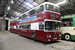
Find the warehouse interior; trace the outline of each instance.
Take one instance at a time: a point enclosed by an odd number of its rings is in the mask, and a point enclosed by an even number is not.
[[[38,0],[0,0],[0,19],[4,21],[4,19],[7,23],[4,25],[8,26],[6,24],[8,23],[9,26],[9,20],[11,20],[17,18],[22,14],[25,12],[26,12],[31,9],[39,5],[44,2],[50,2],[56,4],[60,6],[60,9],[61,17],[74,15],[75,13],[75,0],[40,0],[42,1]],[[7,30],[7,27],[3,28],[6,30]],[[29,4],[28,3],[32,4],[30,5],[32,6],[28,6]],[[7,22],[7,20],[8,20],[8,21]],[[2,28],[1,27],[1,29],[2,29]]]
[[[74,35],[75,27],[75,0],[0,0],[0,50],[75,50],[75,33]],[[41,4],[44,3],[46,3],[44,4],[51,3],[53,5],[58,7],[59,5],[60,9],[60,13],[56,12],[51,11],[50,13],[52,12],[52,15],[58,16],[54,18],[54,19],[46,21],[46,19],[44,22],[32,23],[37,21],[37,20],[39,21],[37,16],[43,16],[41,15],[37,15],[33,16],[35,15],[29,17],[29,16],[24,16],[24,20],[22,19],[21,20],[19,19],[21,16],[26,14],[26,11],[27,13],[30,9],[30,11]],[[58,39],[57,35],[54,36],[57,37],[57,38],[54,38],[52,36],[52,34],[57,34],[58,34],[59,38],[60,39]],[[38,31],[40,34],[37,34],[41,36],[37,36],[36,33],[34,33]],[[46,28],[43,27],[47,27],[45,26],[49,26],[49,29],[45,30]],[[26,22],[25,20],[27,20],[27,22],[30,22],[29,24],[24,23],[26,24],[23,23]],[[39,17],[40,18],[41,18],[40,21],[43,18],[45,17],[45,16],[43,17]],[[50,41],[53,40],[49,38],[53,38],[54,40],[56,41]],[[69,23],[69,25],[65,25],[65,23]],[[31,33],[31,31],[33,31],[31,35],[28,34]],[[47,17],[49,16],[46,13],[45,15],[47,15],[46,17]],[[51,35],[49,35],[49,32],[51,32]],[[54,29],[55,30],[48,30],[50,29]],[[37,39],[39,38],[40,39],[42,39],[41,40],[39,40]],[[23,29],[23,32],[20,30]],[[43,36],[41,33],[44,33]],[[35,19],[31,19],[32,17]],[[53,20],[53,24],[52,26],[52,22]],[[62,32],[64,33],[66,34],[62,34]],[[44,40],[46,39],[48,40],[44,41]],[[42,10],[43,15],[44,13]],[[30,19],[31,20],[28,20],[26,19]],[[25,30],[25,28],[26,28],[28,29]],[[42,31],[39,31],[37,30],[41,30]],[[45,7],[44,7],[45,9],[47,8]],[[42,27],[42,28],[40,27],[41,25]],[[36,29],[36,31],[34,31],[34,30]],[[35,13],[38,14],[40,13]],[[29,15],[28,13],[27,15]],[[63,24],[64,22],[64,26]],[[13,29],[14,27],[14,31]],[[30,29],[34,29],[32,30]],[[71,33],[72,31],[72,35]],[[37,37],[38,37],[38,38],[35,38]],[[44,38],[45,37],[46,37],[45,39]],[[43,41],[42,38],[43,39],[44,39]],[[51,28],[50,27],[51,25]],[[23,28],[24,27],[24,30]],[[62,31],[63,30],[65,31]],[[67,31],[68,30],[70,31]],[[44,31],[46,32],[43,32]],[[53,31],[55,32],[52,32]],[[45,33],[45,36],[44,35]],[[25,36],[22,36],[23,35]]]

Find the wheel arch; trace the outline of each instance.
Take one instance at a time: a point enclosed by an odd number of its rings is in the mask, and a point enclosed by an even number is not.
[[[65,39],[65,35],[70,35],[71,38],[70,41],[72,38],[70,33],[65,33],[64,36]]]
[[[67,35],[72,35],[69,33],[64,33],[64,35],[69,34]]]

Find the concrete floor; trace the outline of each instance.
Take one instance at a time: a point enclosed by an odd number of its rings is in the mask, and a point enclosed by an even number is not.
[[[7,31],[3,31],[5,32],[0,32],[0,50],[75,50],[75,41],[70,41],[60,40],[53,42],[46,43],[38,41],[34,41],[28,38],[19,36],[19,35],[12,33],[11,33]]]

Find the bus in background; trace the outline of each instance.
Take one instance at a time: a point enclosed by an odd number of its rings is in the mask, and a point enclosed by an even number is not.
[[[59,40],[61,39],[61,33],[60,29],[61,21],[61,16],[59,12],[59,6],[56,5],[52,3],[46,2],[42,4],[26,12],[19,17],[19,24],[18,25],[19,29],[17,30],[19,30],[18,34],[21,35],[31,38],[35,40],[44,41],[42,42],[47,42]]]
[[[63,39],[68,40],[75,40],[75,16],[67,16],[65,17],[61,17],[62,25],[61,29],[62,37]]]
[[[19,22],[16,20],[18,19],[11,21],[10,22],[10,32],[17,33],[18,33],[18,26]]]

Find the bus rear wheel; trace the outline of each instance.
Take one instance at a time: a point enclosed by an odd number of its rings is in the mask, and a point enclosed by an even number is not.
[[[36,40],[36,34],[34,33],[33,32],[31,38],[34,40]]]
[[[71,40],[71,35],[67,34],[66,33],[64,37],[65,39],[66,40]]]

